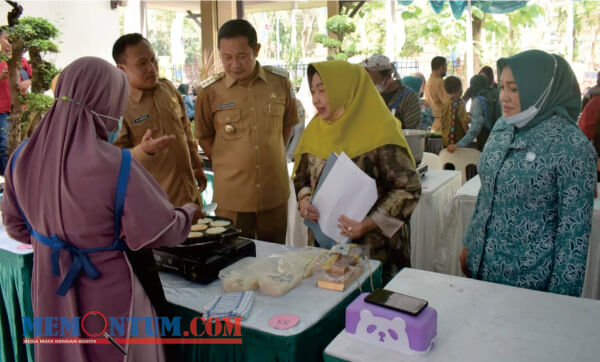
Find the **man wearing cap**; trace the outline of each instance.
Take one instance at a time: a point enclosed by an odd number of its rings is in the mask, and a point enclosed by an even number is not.
[[[421,123],[421,110],[419,98],[415,91],[403,84],[395,68],[388,57],[381,54],[376,54],[363,61],[362,65],[368,72],[376,88],[395,117],[401,121],[402,129],[420,129]]]
[[[214,200],[218,204],[217,215],[232,219],[244,236],[279,243],[285,243],[287,220],[287,201],[289,197],[289,178],[286,165],[285,147],[293,126],[299,121],[295,96],[286,72],[275,68],[263,67],[256,61],[260,48],[254,28],[245,20],[229,20],[219,29],[218,38],[219,52],[225,71],[201,84],[203,88],[198,94],[195,112],[195,134],[202,148],[212,162],[214,173]]]

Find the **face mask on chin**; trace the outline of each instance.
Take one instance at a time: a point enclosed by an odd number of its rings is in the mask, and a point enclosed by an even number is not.
[[[112,131],[107,131],[107,139],[110,144],[114,143],[118,137],[122,127],[123,117],[122,115],[119,119],[110,116],[98,113],[94,111],[90,112],[98,117],[109,119],[117,122],[117,127],[115,131],[114,127]]]
[[[121,116],[118,120],[118,125],[117,130],[107,132],[107,134],[108,142],[112,144],[116,141],[120,132],[122,127],[123,117]]]
[[[387,79],[377,84],[375,84],[375,87],[379,93],[383,93],[386,89],[388,87],[389,83],[388,79]]]
[[[521,128],[525,126],[536,116],[548,97],[550,93],[553,82],[555,78],[557,67],[557,61],[553,55],[554,65],[554,69],[552,77],[548,85],[541,95],[539,99],[532,105],[519,113],[512,116],[506,117],[502,117],[508,124],[513,125],[518,128]]]
[[[528,124],[537,114],[540,110],[534,105],[521,112],[512,116],[507,117],[503,117],[505,121],[509,124],[513,125],[518,128],[521,128]]]

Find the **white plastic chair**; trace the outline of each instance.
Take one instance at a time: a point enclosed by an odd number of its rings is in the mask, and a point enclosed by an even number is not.
[[[428,164],[428,169],[435,170],[443,170],[442,163],[439,156],[433,153],[425,152],[424,151],[422,158],[422,163],[424,163]]]
[[[445,170],[447,164],[453,165],[455,170],[460,171],[462,176],[462,185],[468,180],[466,170],[469,165],[476,167],[479,159],[482,153],[478,150],[470,148],[458,148],[452,153],[448,152],[447,149],[444,149],[440,152],[439,157],[441,161],[442,166]],[[471,175],[472,178],[474,175]]]

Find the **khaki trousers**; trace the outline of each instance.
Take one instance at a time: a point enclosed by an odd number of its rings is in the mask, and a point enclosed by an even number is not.
[[[232,220],[236,227],[242,230],[242,236],[258,240],[267,241],[281,244],[285,244],[287,224],[287,202],[272,209],[255,212],[239,212],[224,210],[219,208],[215,211],[217,216],[224,217]]]

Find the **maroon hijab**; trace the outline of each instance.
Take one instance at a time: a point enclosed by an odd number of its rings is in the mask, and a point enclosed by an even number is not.
[[[91,111],[117,119],[125,111],[128,97],[128,82],[124,73],[100,58],[84,57],[75,61],[65,68],[59,79],[55,93],[57,100],[41,121],[16,161],[14,173],[9,172],[18,201],[27,218],[35,229],[47,235],[55,233],[79,247],[90,247],[77,245],[77,237],[52,222],[50,215],[61,216],[59,224],[64,227],[64,220],[79,222],[77,216],[92,216],[86,210],[86,205],[111,205],[110,196],[103,192],[93,192],[103,187],[115,189],[121,159],[120,152],[117,148],[107,143],[107,130],[116,128],[116,121],[94,115]],[[99,231],[105,225],[97,225]]]
[[[99,269],[100,277],[94,281],[81,272],[75,284],[64,297],[56,296],[56,290],[72,263],[72,256],[65,249],[60,252],[60,276],[51,275],[51,248],[36,241],[26,229],[17,207],[18,204],[35,230],[48,236],[54,234],[77,248],[109,247],[114,241],[114,199],[121,161],[121,150],[107,142],[107,129],[115,129],[116,121],[95,115],[91,111],[117,119],[124,113],[128,97],[128,83],[125,74],[109,63],[98,58],[86,57],[75,61],[65,68],[60,77],[56,91],[58,99],[38,126],[16,160],[11,157],[7,169],[4,195],[1,202],[3,222],[10,236],[22,242],[32,242],[35,254],[32,279],[33,310],[35,316],[51,316],[80,317],[91,311],[100,311],[106,316],[129,316],[132,310],[132,273],[124,253],[120,251],[105,251],[88,254],[90,261]],[[136,250],[146,246],[174,245],[184,241],[189,231],[195,207],[174,209],[161,187],[137,161],[132,160],[120,231],[121,237],[131,249]],[[43,355],[44,361],[121,361],[124,357],[111,345],[40,345],[35,348],[37,356]]]

